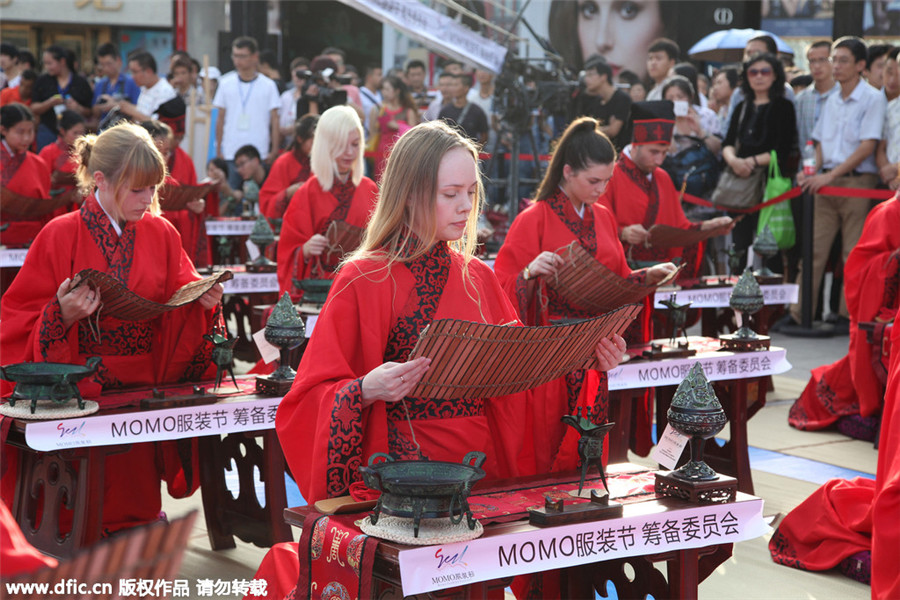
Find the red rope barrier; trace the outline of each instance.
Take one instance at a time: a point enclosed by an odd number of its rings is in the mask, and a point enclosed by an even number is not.
[[[724,210],[730,212],[748,214],[759,211],[764,207],[779,203],[802,195],[802,189],[798,186],[774,198],[750,208],[732,208],[715,204],[707,200],[685,193],[683,199],[692,204]],[[886,200],[893,198],[896,193],[890,190],[866,189],[825,186],[818,191],[818,195],[824,195],[867,199]]]

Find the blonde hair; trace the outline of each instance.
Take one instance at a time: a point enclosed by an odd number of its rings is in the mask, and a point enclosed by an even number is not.
[[[98,171],[102,173],[113,190],[113,198],[118,211],[126,190],[162,185],[166,177],[166,162],[147,131],[141,126],[130,123],[121,123],[105,131],[99,135],[88,135],[80,137],[74,144],[74,154],[79,162],[76,174],[80,191],[85,195],[92,194],[96,183],[92,174]],[[155,191],[149,211],[155,215],[161,214],[158,197]]]
[[[359,135],[359,147],[358,154],[351,169],[351,177],[353,184],[358,186],[363,176],[364,166],[364,159],[363,155],[365,139],[362,124],[356,111],[349,107],[343,105],[330,108],[323,113],[319,119],[316,128],[310,155],[310,167],[312,172],[316,177],[323,190],[328,191],[333,187],[335,178],[335,159],[344,152],[351,131],[357,131]]]
[[[368,222],[363,240],[358,250],[348,257],[347,261],[376,256],[387,258],[387,263],[410,261],[425,254],[437,241],[436,202],[439,168],[442,160],[449,151],[460,148],[471,154],[472,159],[477,165],[478,153],[474,144],[442,121],[431,121],[414,127],[400,137],[391,150],[381,181],[379,198],[372,216]],[[476,225],[483,198],[483,189],[480,172],[476,169],[477,192],[473,207],[469,215],[463,237],[450,243],[451,248],[463,254],[466,266],[474,253],[476,245]],[[412,225],[416,224],[417,246],[410,252],[403,253],[412,238]]]

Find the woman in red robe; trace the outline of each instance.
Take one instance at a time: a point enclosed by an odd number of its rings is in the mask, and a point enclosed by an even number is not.
[[[881,358],[886,349],[884,344],[873,345],[868,342],[866,333],[858,328],[858,323],[871,322],[882,328],[893,319],[898,307],[898,293],[900,286],[900,198],[895,197],[874,207],[867,218],[862,235],[849,256],[844,270],[846,281],[845,289],[847,305],[851,320],[849,354],[835,363],[814,369],[809,383],[791,409],[789,416],[790,425],[799,429],[810,430],[822,429],[836,423],[850,434],[872,440],[878,429],[877,420],[882,408],[886,375]]]
[[[59,124],[59,137],[55,143],[46,145],[38,154],[51,171],[51,196],[63,195],[68,201],[67,205],[54,212],[52,216],[58,216],[78,207],[83,201],[83,197],[80,193],[75,178],[77,164],[72,153],[75,141],[86,133],[86,120],[78,113],[71,110],[64,110],[60,117]]]
[[[260,191],[259,198],[260,211],[269,219],[282,218],[290,200],[299,188],[311,176],[310,155],[319,115],[307,115],[297,120],[294,130],[295,139],[289,152],[284,153],[275,160]]]
[[[900,352],[892,351],[881,426],[876,479],[830,480],[786,516],[770,539],[769,548],[773,560],[777,563],[806,570],[819,571],[840,566],[842,571],[855,579],[871,584],[873,599],[884,600],[900,598],[900,483]],[[891,348],[900,348],[900,328],[892,327]]]
[[[313,175],[294,194],[284,215],[277,253],[279,293],[289,291],[295,303],[302,298],[302,292],[293,283],[293,279],[333,279],[340,256],[324,257],[328,242],[325,235],[332,222],[341,221],[363,229],[376,202],[377,186],[372,180],[364,176],[363,143],[364,136],[361,122],[356,112],[347,106],[337,106],[329,109],[320,117],[311,149],[311,167]]]
[[[88,197],[79,210],[54,219],[34,240],[21,271],[0,304],[0,339],[5,363],[52,362],[83,364],[89,356],[102,356],[102,365],[94,377],[81,383],[82,396],[96,398],[102,390],[193,380],[209,375],[212,345],[201,337],[222,321],[219,302],[224,289],[218,284],[196,302],[148,321],[123,321],[102,313],[100,294],[86,285],[74,287],[77,272],[89,268],[110,274],[139,296],[164,304],[178,288],[200,278],[182,248],[179,236],[169,222],[160,217],[155,191],[165,178],[165,162],[144,128],[122,123],[97,136],[85,136],[76,142],[79,184]],[[107,457],[102,525],[107,532],[155,520],[161,508],[160,481],[165,477],[174,496],[190,495],[198,483],[184,476],[174,442],[135,444],[130,451]],[[3,448],[7,467],[2,480],[2,499],[12,504],[17,462],[8,445]]]
[[[2,138],[0,153],[0,173],[3,188],[27,198],[38,199],[50,198],[50,171],[45,162],[38,156],[29,151],[34,141],[35,133],[35,124],[34,117],[30,110],[22,104],[12,103],[0,108],[0,134]],[[0,233],[0,243],[8,247],[24,247],[31,243],[39,231],[50,220],[51,214],[34,217],[23,217],[0,210],[0,225],[9,225],[6,229]]]
[[[570,124],[560,139],[536,196],[536,202],[516,217],[498,254],[495,265],[495,272],[505,291],[517,308],[522,321],[528,325],[547,325],[562,319],[582,319],[599,316],[569,304],[544,282],[555,275],[564,261],[555,251],[576,241],[602,264],[622,277],[653,284],[676,268],[669,262],[638,271],[630,269],[618,239],[615,218],[609,210],[597,202],[610,179],[616,155],[614,147],[593,118],[583,117]],[[560,421],[560,415],[571,414],[578,408],[591,410],[597,424],[607,420],[609,397],[605,374],[592,370],[580,370],[542,386],[533,398],[534,437],[538,471],[567,470],[577,467],[577,434]],[[647,327],[647,314],[642,322],[631,327]]]
[[[388,160],[379,201],[360,249],[344,263],[322,311],[292,388],[278,408],[276,428],[288,463],[307,502],[347,494],[365,495],[358,468],[374,452],[386,452],[397,458],[417,458],[417,443],[423,456],[431,460],[457,462],[471,450],[485,452],[486,480],[534,473],[529,417],[522,409],[523,395],[463,401],[446,401],[408,396],[429,367],[429,358],[406,361],[423,328],[435,319],[453,318],[493,324],[516,322],[516,313],[490,268],[474,257],[477,211],[482,192],[475,145],[445,124],[437,121],[417,126],[398,140]],[[298,565],[294,544],[274,546],[255,577],[268,580],[270,597],[279,598],[288,590],[271,589],[282,582],[295,582]],[[624,350],[624,339],[602,340],[596,351],[603,369],[616,365]]]

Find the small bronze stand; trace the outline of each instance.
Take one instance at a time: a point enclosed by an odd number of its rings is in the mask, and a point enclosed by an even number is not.
[[[141,399],[140,406],[143,409],[153,410],[186,406],[191,406],[213,404],[218,401],[218,396],[208,393],[205,388],[198,386],[193,386],[192,393],[190,394],[167,396],[164,390],[153,389],[150,397]]]
[[[216,368],[216,372],[215,391],[219,388],[225,370],[229,373],[236,389],[239,389],[233,370],[234,347],[238,340],[237,336],[229,338],[226,329],[217,327],[212,334],[204,334],[203,338],[212,343],[214,347],[212,351],[212,361]]]
[[[745,261],[746,254],[746,250],[739,250],[732,248],[730,248],[722,251],[728,256],[727,260],[729,268],[729,274],[735,276],[742,271],[742,265]]]
[[[257,273],[268,273],[277,271],[277,264],[265,256],[265,249],[275,241],[275,234],[265,216],[260,214],[257,218],[249,238],[259,249],[259,256],[254,260],[247,264],[247,271]]]
[[[729,304],[734,311],[742,316],[742,325],[735,334],[724,334],[719,336],[722,350],[741,352],[767,350],[770,346],[771,337],[759,335],[748,326],[746,321],[763,307],[764,303],[763,293],[749,266],[732,290]]]
[[[737,485],[736,479],[716,474],[703,460],[703,446],[706,440],[714,436],[723,429],[727,421],[724,411],[716,396],[712,386],[706,378],[702,366],[696,362],[686,377],[679,385],[667,414],[668,421],[676,431],[690,438],[691,460],[676,471],[656,473],[655,492],[662,495],[680,498],[693,502],[726,502],[735,499]]]
[[[783,283],[783,275],[772,271],[765,265],[768,259],[778,254],[779,250],[777,243],[771,230],[767,224],[762,232],[758,235],[752,246],[755,253],[762,257],[762,267],[754,273],[757,280],[760,285],[773,285]]]
[[[588,471],[593,464],[597,467],[604,487],[603,493],[598,493],[596,489],[590,489],[590,502],[576,504],[566,507],[563,499],[546,497],[544,508],[530,509],[530,524],[537,526],[548,526],[619,517],[623,511],[622,505],[609,500],[610,495],[602,460],[602,456],[605,437],[615,423],[597,424],[593,422],[594,415],[589,407],[584,413],[578,408],[575,415],[566,415],[561,418],[563,422],[572,427],[579,433],[578,452],[581,462],[581,471],[578,492],[572,491],[570,495],[581,498]]]
[[[684,358],[696,354],[696,350],[690,349],[685,327],[687,313],[692,303],[678,304],[676,300],[676,295],[674,292],[669,299],[660,302],[670,310],[671,329],[668,341],[660,339],[651,341],[651,349],[642,351],[642,356],[653,360],[667,358]],[[684,341],[677,341],[679,332],[683,335]]]
[[[279,367],[270,375],[256,377],[256,384],[257,393],[283,397],[290,389],[296,373],[290,365],[290,351],[300,345],[305,339],[305,327],[303,321],[297,314],[296,310],[291,302],[289,293],[285,292],[274,308],[266,324],[264,337],[267,341],[280,349]]]

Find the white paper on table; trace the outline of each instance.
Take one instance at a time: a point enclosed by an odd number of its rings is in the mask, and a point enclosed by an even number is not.
[[[668,469],[674,470],[690,438],[680,433],[672,428],[671,424],[667,423],[666,427],[658,443],[654,448],[651,454],[651,458]]]
[[[258,246],[254,243],[247,239],[245,242],[246,249],[247,247],[249,261],[253,261],[260,256],[260,252]]]
[[[262,358],[265,363],[269,364],[280,357],[280,350],[265,339],[265,329],[263,328],[253,334],[252,337],[260,352]]]

